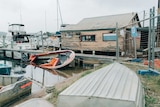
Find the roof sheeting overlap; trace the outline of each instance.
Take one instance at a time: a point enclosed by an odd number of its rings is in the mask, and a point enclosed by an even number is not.
[[[84,77],[77,81],[76,82],[61,93],[60,92],[59,99],[59,106],[57,107],[62,107],[61,105],[65,104],[69,104],[70,106],[67,107],[75,107],[70,103],[74,102],[74,105],[76,105],[76,107],[82,107],[77,105],[75,104],[84,103],[83,106],[87,104],[88,105],[89,103],[89,105],[93,103],[92,100],[95,99],[100,101],[98,102],[97,103],[103,107],[102,105],[106,105],[106,101],[109,105],[110,103],[110,107],[114,107],[116,105],[113,103],[119,102],[119,107],[142,107],[143,103],[143,91],[140,80],[139,79],[135,73],[128,68],[118,63],[113,63],[90,74]],[[73,102],[69,102],[68,100],[65,99],[71,99],[72,101]],[[92,105],[88,107],[97,107]],[[131,106],[124,106],[126,105],[130,104],[129,105]],[[87,103],[85,103],[86,101],[87,99]]]

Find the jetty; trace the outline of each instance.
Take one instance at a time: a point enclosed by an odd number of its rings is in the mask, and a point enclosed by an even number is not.
[[[22,54],[24,54],[25,54],[25,57],[29,58],[30,54],[42,53],[44,51],[42,50],[31,50],[21,49],[7,48],[0,48],[0,53],[1,53],[3,57],[8,57],[6,55],[6,51],[10,51],[11,53],[11,58],[14,59],[14,52],[18,52]],[[23,55],[21,55],[21,58],[19,59],[23,59]]]

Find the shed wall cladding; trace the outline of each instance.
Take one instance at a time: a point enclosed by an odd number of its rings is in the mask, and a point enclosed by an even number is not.
[[[106,34],[107,34],[111,31],[93,31],[91,32],[81,32],[81,35],[74,35],[70,38],[66,38],[64,35],[66,34],[64,33],[63,32],[62,41],[62,48],[65,47],[70,48],[68,49],[87,50],[104,51],[113,50],[115,51],[116,46],[116,42],[115,40],[111,41],[112,40],[106,41],[103,40],[103,35]],[[82,36],[87,35],[95,35],[95,40],[93,41],[86,41],[80,40],[82,34]],[[119,43],[120,51],[123,51],[123,44],[124,38],[120,36],[119,37]]]
[[[128,68],[118,63],[113,63],[92,73],[84,77],[77,81],[65,90],[61,92],[58,98],[58,107],[144,107],[144,95],[142,86],[140,81],[136,74]]]

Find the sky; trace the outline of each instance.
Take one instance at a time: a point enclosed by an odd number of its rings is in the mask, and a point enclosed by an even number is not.
[[[24,24],[25,26],[25,30],[29,33],[35,33],[40,31],[45,32],[55,32],[59,30],[59,27],[56,25],[60,26],[63,21],[63,24],[76,24],[80,21],[85,18],[103,16],[119,14],[134,12],[136,12],[142,16],[143,16],[143,11],[146,11],[146,15],[150,14],[149,13],[149,9],[155,6],[156,10],[158,5],[158,0],[58,0],[60,9],[60,11],[57,16],[57,0],[0,0],[0,31],[7,32],[8,32],[8,25],[11,24],[17,23]]]

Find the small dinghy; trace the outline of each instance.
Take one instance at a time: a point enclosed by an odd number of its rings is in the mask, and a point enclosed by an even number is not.
[[[123,65],[115,62],[96,71],[92,73],[87,75],[73,83],[72,85],[67,88],[62,92],[59,94],[58,99],[57,107],[145,107],[145,100],[144,91],[140,80],[136,74],[135,72]]]
[[[60,51],[55,51],[51,52],[38,54],[34,55],[31,55],[29,59],[30,60],[30,64],[36,67],[39,67],[43,69],[56,69],[61,68],[69,64],[73,61],[75,57],[75,53],[73,51],[69,50],[58,50]],[[52,54],[53,56],[50,60],[49,62],[44,63],[40,63],[40,61],[39,61],[42,57],[47,56],[51,56]]]

